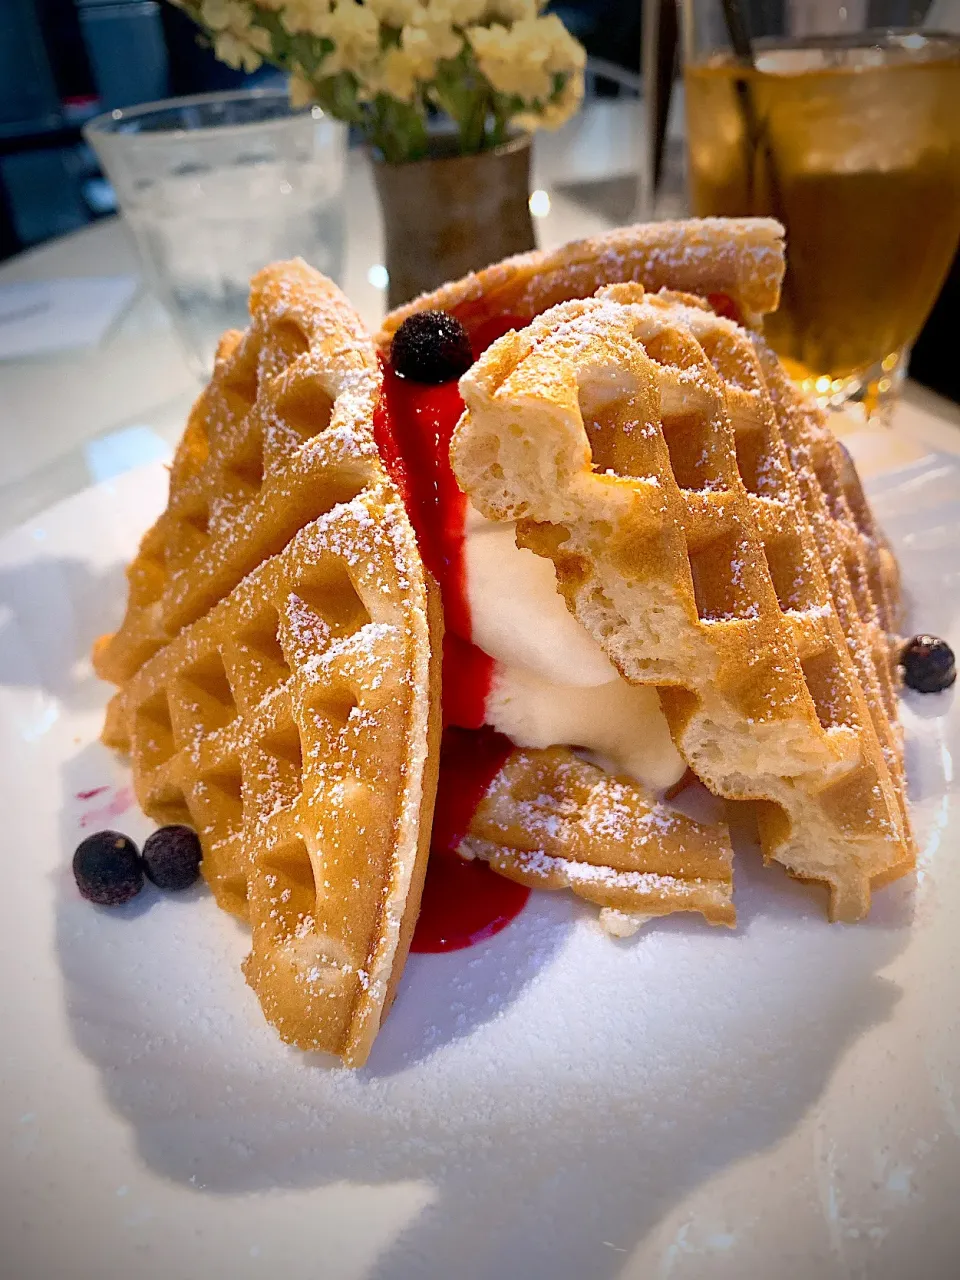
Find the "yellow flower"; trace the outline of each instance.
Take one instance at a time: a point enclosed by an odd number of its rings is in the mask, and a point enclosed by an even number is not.
[[[554,100],[535,110],[524,112],[514,117],[514,123],[520,128],[531,132],[541,127],[551,130],[557,129],[569,120],[577,111],[583,98],[584,84],[584,75],[582,71],[574,71],[569,77],[560,93]]]
[[[261,27],[251,25],[247,32],[245,37],[247,41],[256,51],[265,56],[271,53],[272,49],[272,42],[269,32],[265,29]]]
[[[291,106],[296,110],[311,105],[314,100],[314,88],[312,83],[306,76],[299,66],[295,65],[290,76],[288,89]]]
[[[319,36],[328,34],[330,15],[330,0],[284,0],[280,15],[281,23],[290,34],[304,33]]]
[[[551,71],[559,73],[582,71],[586,62],[586,50],[567,30],[559,18],[554,13],[534,20],[528,25],[533,40],[542,40],[547,48],[546,66]]]
[[[414,75],[420,80],[429,80],[434,74],[438,57],[427,31],[418,27],[406,26],[401,33],[401,45],[402,51]]]
[[[422,51],[421,56],[425,56],[428,50],[433,60],[433,66],[426,76],[432,75],[437,60],[455,57],[459,53],[463,43],[463,36],[455,31],[450,23],[444,15],[428,8],[417,19],[416,24],[405,27],[401,36],[402,46],[412,54]]]
[[[551,79],[544,69],[542,52],[528,47],[518,27],[511,30],[495,22],[489,27],[475,27],[468,29],[467,35],[476,56],[481,71],[495,89],[501,93],[519,97],[525,101],[541,99],[549,95],[552,87]]]
[[[412,102],[416,94],[418,76],[416,61],[402,48],[395,46],[387,49],[376,68],[371,74],[368,83],[377,91],[387,94],[398,101],[407,103]]]
[[[489,16],[490,5],[488,0],[426,0],[427,21],[456,27],[462,29]],[[421,24],[423,19],[413,19]]]
[[[367,0],[367,6],[375,15],[380,22],[396,28],[401,28],[408,23],[414,21],[421,12],[423,7],[420,0]]]
[[[214,32],[229,30],[239,34],[243,32],[250,24],[250,11],[246,5],[235,0],[203,0],[200,12],[202,22]]]
[[[237,0],[203,0],[200,12],[201,21],[214,33],[214,46],[218,58],[237,69],[241,68],[249,72],[257,69],[261,62],[261,55],[270,53],[272,47],[269,33],[261,27],[252,25],[253,10],[250,6]]]
[[[552,16],[518,20],[510,29],[496,22],[489,27],[473,27],[466,32],[481,70],[494,88],[504,94],[521,98],[524,102],[543,104],[553,95],[555,74],[568,75],[581,69],[585,62],[585,52],[578,42],[570,36],[559,19]]]
[[[221,31],[214,36],[214,47],[217,58],[235,69],[241,69],[248,73],[257,70],[263,60],[253,47],[228,31]]]
[[[334,74],[342,70],[353,72],[359,79],[363,80],[378,58],[380,50],[380,30],[379,23],[372,9],[353,0],[338,0],[336,7],[328,19],[324,33],[334,43],[335,48],[323,61],[324,74]]]
[[[500,19],[503,23],[510,23],[522,20],[535,19],[545,4],[547,0],[489,0],[484,6],[488,17]]]

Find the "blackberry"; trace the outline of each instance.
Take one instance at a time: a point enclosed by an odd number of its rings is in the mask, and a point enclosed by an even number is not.
[[[105,830],[90,835],[79,844],[73,856],[73,873],[82,897],[100,905],[115,906],[123,904],[139,893],[143,885],[143,871],[137,846],[126,836],[115,831]]]
[[[462,324],[453,316],[443,311],[429,310],[412,314],[398,328],[392,340],[391,361],[396,373],[413,381],[430,384],[441,384],[458,378],[474,363],[470,340]]]
[[[901,650],[900,663],[903,669],[905,683],[912,689],[925,693],[940,692],[952,685],[956,678],[955,658],[952,649],[944,640],[930,635],[922,634],[913,637]]]
[[[145,842],[142,855],[146,875],[158,888],[177,891],[190,887],[198,878],[202,853],[199,840],[195,832],[186,825],[172,824],[163,827],[152,833]]]

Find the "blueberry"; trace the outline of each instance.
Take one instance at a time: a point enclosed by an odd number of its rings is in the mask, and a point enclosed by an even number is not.
[[[459,378],[473,363],[471,344],[464,326],[453,316],[442,311],[428,310],[410,315],[398,328],[392,340],[391,359],[394,370],[401,376],[421,383],[440,384]]]
[[[78,845],[73,858],[73,871],[79,891],[83,897],[99,905],[114,906],[123,904],[139,893],[143,885],[143,871],[137,846],[127,836],[107,829],[90,835]]]
[[[182,890],[191,886],[198,878],[202,853],[200,842],[195,832],[188,826],[175,824],[162,827],[150,835],[144,843],[143,852],[144,868],[149,879],[162,890]]]
[[[930,635],[922,634],[913,637],[903,648],[900,655],[900,664],[903,669],[905,683],[914,690],[925,693],[940,692],[953,684],[956,678],[955,657],[949,645],[941,639]]]

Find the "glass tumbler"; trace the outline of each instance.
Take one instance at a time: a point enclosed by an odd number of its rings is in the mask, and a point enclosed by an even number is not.
[[[317,107],[292,111],[285,90],[254,89],[173,99],[106,113],[90,121],[83,131],[114,188],[122,214],[135,236],[145,277],[167,309],[194,369],[202,379],[210,375],[219,336],[226,329],[246,326],[249,277],[269,262],[298,255],[336,281],[342,276],[344,248],[343,190],[346,130]]]
[[[897,388],[909,350],[936,299],[960,238],[960,36],[913,26],[929,5],[899,0],[682,0],[685,94],[691,203],[696,215],[773,215],[787,230],[787,270],[780,309],[766,321],[767,335],[792,374],[825,403],[838,405],[855,396],[872,411]]]

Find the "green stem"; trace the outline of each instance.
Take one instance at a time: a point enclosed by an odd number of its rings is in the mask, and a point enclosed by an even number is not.
[[[507,126],[509,117],[508,112],[504,109],[503,100],[499,94],[494,94],[492,104],[493,126],[491,137],[491,147],[498,147],[507,141]]]

